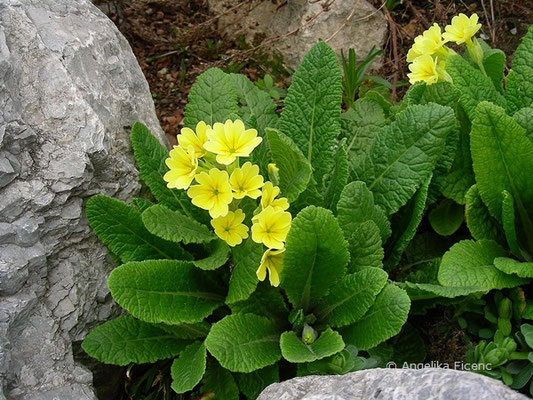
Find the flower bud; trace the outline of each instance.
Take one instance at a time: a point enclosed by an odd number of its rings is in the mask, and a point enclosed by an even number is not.
[[[267,168],[269,179],[275,186],[279,185],[279,168],[277,167],[275,163],[269,163],[267,167]]]
[[[302,334],[302,338],[303,342],[307,344],[311,344],[315,341],[317,337],[317,333],[312,327],[307,324],[304,324],[304,326]]]

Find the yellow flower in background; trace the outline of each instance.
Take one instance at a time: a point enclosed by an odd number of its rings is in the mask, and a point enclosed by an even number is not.
[[[182,128],[180,133],[177,137],[177,140],[180,146],[187,148],[190,146],[192,146],[198,158],[202,157],[205,153],[204,145],[207,141],[207,137],[206,132],[211,127],[203,121],[199,121],[196,126],[195,131],[189,128]]]
[[[412,62],[418,57],[425,54],[428,55],[432,55],[438,52],[440,52],[446,42],[442,38],[442,34],[441,29],[436,22],[433,26],[426,30],[423,34],[416,37],[413,45],[407,54],[407,61]]]
[[[204,145],[204,149],[216,154],[216,161],[221,164],[228,165],[234,162],[237,157],[248,157],[253,150],[261,143],[262,138],[257,136],[257,130],[253,129],[245,129],[244,123],[240,120],[231,121],[227,120],[224,124],[220,123],[215,123],[212,129],[207,129],[207,134],[208,140]]]
[[[411,73],[407,74],[408,77],[411,84],[421,81],[425,81],[428,85],[438,82],[439,76],[437,69],[437,60],[432,58],[430,55],[423,55],[416,58],[409,66]]]
[[[283,261],[285,253],[285,248],[277,250],[267,249],[263,255],[261,261],[260,265],[256,273],[257,276],[260,281],[264,281],[266,277],[267,269],[269,274],[269,278],[271,285],[275,287],[279,286],[280,280],[280,274],[283,268]]]
[[[169,170],[164,176],[163,178],[166,183],[168,188],[187,189],[190,185],[196,174],[196,171],[198,167],[198,160],[192,146],[185,148],[181,146],[174,146],[165,162]]]
[[[264,183],[263,177],[259,173],[259,167],[247,161],[243,166],[234,170],[231,175],[230,180],[230,184],[233,191],[233,197],[240,200],[246,196],[256,199],[262,194],[260,189]]]
[[[470,41],[473,36],[478,32],[482,25],[478,23],[478,15],[474,13],[469,17],[462,13],[459,14],[459,15],[452,18],[451,25],[445,26],[445,32],[443,36],[446,41],[454,42],[459,45],[464,43]]]
[[[191,186],[187,192],[188,196],[192,198],[192,203],[198,207],[209,211],[210,217],[215,218],[227,215],[229,210],[228,206],[231,202],[233,198],[231,188],[229,181],[229,177],[226,171],[221,171],[213,167],[208,173],[202,172],[196,176],[196,181],[200,184]]]
[[[245,215],[241,209],[237,209],[235,212],[229,211],[225,216],[216,218],[211,221],[211,225],[213,226],[216,235],[227,243],[232,247],[242,243],[243,239],[248,238],[248,227],[242,223],[244,221]]]
[[[262,190],[261,205],[263,210],[270,206],[276,210],[280,210],[284,211],[289,208],[289,203],[287,199],[282,197],[278,199],[276,199],[280,192],[280,188],[273,185],[271,181],[267,181],[264,185]]]
[[[277,210],[270,206],[265,209],[253,219],[254,222],[252,226],[252,240],[257,243],[262,243],[267,247],[273,249],[282,249],[284,246],[284,242],[290,229],[292,217],[290,213],[279,209]]]

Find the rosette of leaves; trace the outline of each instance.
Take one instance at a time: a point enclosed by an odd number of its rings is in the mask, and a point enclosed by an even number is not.
[[[133,151],[141,177],[154,198],[133,200],[130,205],[108,197],[96,196],[87,202],[87,215],[92,229],[107,246],[117,265],[107,281],[114,300],[129,313],[98,327],[82,343],[86,352],[102,362],[122,365],[171,360],[172,389],[179,394],[190,391],[209,393],[226,400],[238,399],[240,393],[253,400],[268,383],[319,370],[338,374],[377,364],[360,358],[359,351],[371,351],[401,331],[411,307],[407,291],[389,280],[385,269],[391,269],[398,263],[424,215],[433,177],[443,165],[450,138],[457,124],[453,108],[435,103],[391,107],[381,95],[370,91],[347,111],[341,111],[342,89],[337,55],[322,41],[309,51],[294,76],[279,117],[272,99],[243,76],[210,69],[203,73],[192,87],[184,118],[184,125],[193,129],[200,120],[210,124],[238,117],[257,130],[264,140],[251,156],[264,172],[271,161],[279,167],[279,186],[283,196],[289,199],[294,218],[287,239],[280,288],[257,282],[256,271],[261,261],[262,247],[249,239],[242,245],[231,249],[210,230],[206,213],[193,206],[184,191],[168,189],[163,179],[167,151],[140,122],[132,126]]]

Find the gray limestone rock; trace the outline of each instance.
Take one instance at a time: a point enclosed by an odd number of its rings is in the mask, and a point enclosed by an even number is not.
[[[127,127],[137,120],[145,122],[163,143],[164,136],[158,124],[148,85],[127,42],[111,21],[87,0],[0,0],[0,399],[39,399],[82,400],[95,398],[91,385],[92,374],[73,360],[72,343],[82,340],[89,329],[118,312],[112,305],[106,286],[106,280],[112,266],[104,248],[91,232],[84,216],[84,203],[92,194],[101,193],[127,200],[140,191],[139,177],[134,165]]]
[[[318,40],[323,39],[338,53],[342,50],[354,48],[359,59],[365,56],[373,46],[382,48],[387,30],[387,22],[383,14],[365,0],[338,1],[324,0],[311,1],[305,0],[253,0],[246,2],[239,0],[207,0],[212,15],[218,17],[218,28],[222,34],[233,39],[243,36],[250,45],[262,40],[266,42],[265,50],[275,49],[283,56],[283,60],[289,67],[296,68],[303,57]]]
[[[499,381],[476,373],[456,370],[436,368],[424,369],[373,369],[360,371],[340,376],[312,376],[297,378],[268,386],[259,396],[257,400],[365,400],[369,399],[382,400],[493,400],[499,399],[514,400],[526,400],[527,397],[509,388]]]

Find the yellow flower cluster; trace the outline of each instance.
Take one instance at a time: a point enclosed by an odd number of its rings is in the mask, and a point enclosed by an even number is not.
[[[274,182],[266,181],[260,173],[259,167],[248,161],[241,165],[240,158],[249,157],[252,152],[262,141],[255,129],[247,129],[241,120],[227,120],[224,124],[216,123],[211,127],[202,121],[197,124],[195,131],[189,128],[183,128],[177,138],[178,144],[170,152],[165,164],[170,169],[164,176],[168,188],[187,190],[187,194],[195,206],[208,211],[212,219],[211,224],[217,236],[233,247],[238,245],[248,238],[249,227],[245,223],[246,214],[239,206],[243,198],[259,199],[259,204],[252,217],[251,235],[254,242],[264,244],[266,248],[257,271],[258,280],[264,281],[268,270],[270,283],[274,286],[279,286],[285,248],[285,241],[293,219],[288,211],[289,205],[287,198],[280,197],[280,188],[275,185],[279,171],[275,164],[268,164],[268,174]]]
[[[468,17],[462,13],[457,16],[453,17],[450,25],[446,26],[444,34],[436,23],[422,34],[414,39],[414,43],[407,55],[407,60],[410,64],[408,77],[411,84],[421,81],[425,82],[429,85],[441,81],[446,80],[450,81],[451,79],[445,70],[445,64],[447,57],[455,52],[446,46],[446,43],[453,42],[458,45],[466,44],[467,48],[472,59],[479,65],[481,70],[484,72],[482,60],[483,56],[483,52],[479,43],[474,36],[482,26],[478,22],[478,17],[476,13]]]

